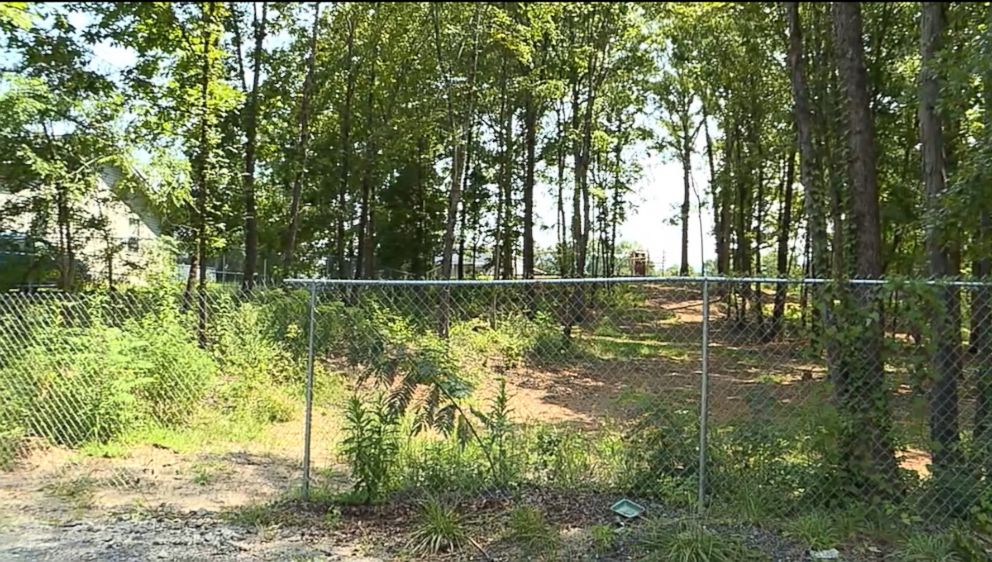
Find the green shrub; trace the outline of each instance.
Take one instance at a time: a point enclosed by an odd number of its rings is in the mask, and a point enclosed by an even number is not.
[[[954,538],[945,534],[937,535],[915,535],[909,538],[898,552],[896,559],[902,562],[964,562],[964,558],[958,554]]]
[[[505,486],[516,480],[519,475],[519,464],[516,460],[518,455],[513,452],[513,443],[515,435],[515,428],[510,418],[511,412],[505,379],[501,378],[498,383],[497,393],[491,403],[488,411],[483,412],[473,409],[473,414],[481,424],[485,431],[480,444],[487,459],[491,465],[493,479],[496,486]]]
[[[833,517],[824,513],[809,513],[789,522],[786,526],[785,535],[802,543],[815,550],[822,550],[837,547],[846,537],[844,532],[839,527]]]
[[[590,482],[594,475],[590,452],[593,446],[583,434],[568,429],[545,425],[539,425],[534,431],[530,439],[531,465],[535,479],[541,483],[563,488],[574,488]]]
[[[454,436],[438,439],[425,435],[404,441],[397,464],[399,487],[405,490],[422,491],[437,495],[454,496],[477,493],[485,488],[489,482],[488,464],[478,444],[474,442],[462,443]]]
[[[411,549],[415,553],[421,555],[432,555],[444,552],[458,550],[467,540],[467,534],[461,523],[458,513],[453,507],[444,504],[434,498],[430,498],[422,504],[410,540]]]
[[[281,384],[292,382],[302,382],[303,376],[293,376],[301,374],[291,356],[273,336],[265,319],[265,310],[260,306],[251,302],[244,302],[217,318],[214,330],[216,342],[214,350],[219,365],[225,376],[237,379],[259,379]]]
[[[589,529],[589,533],[591,541],[591,548],[593,552],[599,555],[605,554],[612,550],[616,539],[616,534],[613,528],[607,525],[594,525]]]
[[[708,529],[698,522],[675,522],[658,519],[649,521],[638,531],[637,544],[644,554],[641,560],[663,562],[741,562],[749,560],[767,560],[765,556],[742,545],[739,540],[724,533],[718,533]]]
[[[6,470],[12,468],[15,461],[19,454],[22,447],[22,441],[24,436],[24,432],[22,428],[14,425],[12,421],[8,421],[0,418],[3,429],[0,429],[0,470]]]
[[[519,506],[511,512],[508,524],[509,538],[518,545],[530,556],[548,555],[557,552],[560,546],[560,536],[557,530],[547,522],[543,512],[533,506]]]
[[[628,434],[625,445],[630,455],[629,459],[633,489],[653,491],[670,488],[672,479],[694,482],[698,467],[698,454],[696,444],[698,440],[698,415],[687,410],[673,410],[665,405],[653,401],[642,406],[646,411]]]
[[[342,451],[350,466],[355,490],[368,503],[380,501],[385,497],[393,472],[399,446],[398,441],[397,420],[380,395],[374,402],[367,404],[358,396],[354,396],[348,401],[345,413],[345,437],[342,443]]]
[[[294,392],[303,389],[303,369],[294,360],[284,345],[275,339],[278,328],[273,326],[270,307],[250,302],[231,302],[217,318],[214,330],[215,342],[212,349],[222,373],[222,382],[216,393],[228,414],[258,423],[286,422],[292,419],[301,400],[293,397]]]
[[[213,378],[214,365],[210,357],[199,349],[181,325],[169,318],[149,317],[124,322],[121,327],[109,327],[96,316],[88,326],[71,328],[55,324],[33,334],[33,345],[25,349],[0,370],[0,380],[15,381],[0,390],[0,419],[11,420],[28,434],[42,437],[55,444],[76,446],[89,441],[104,442],[145,425],[176,425],[185,423],[201,401]]]

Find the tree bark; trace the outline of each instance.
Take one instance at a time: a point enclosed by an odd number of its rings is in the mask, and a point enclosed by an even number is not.
[[[983,467],[987,479],[992,473],[992,288],[985,286],[976,289],[973,299],[972,314],[973,331],[971,336],[972,344],[977,359],[976,386],[976,408],[974,416],[974,439],[985,460]],[[980,212],[980,221],[976,244],[981,258],[975,262],[975,278],[986,283],[992,283],[992,260],[989,256],[992,251],[992,217],[989,210],[989,201],[983,200]],[[987,151],[992,144],[992,68],[983,75],[983,118],[985,129],[984,143]],[[986,14],[987,22],[992,24],[992,5],[989,5]],[[986,173],[984,180],[988,182],[992,181],[992,174]],[[985,52],[986,58],[992,53]]]
[[[204,7],[204,36],[201,66],[201,79],[200,90],[201,100],[199,131],[199,150],[196,163],[196,181],[198,186],[196,197],[196,219],[197,229],[196,244],[197,262],[199,266],[197,293],[197,334],[200,347],[205,348],[207,343],[206,277],[207,255],[207,216],[208,187],[207,168],[210,156],[209,121],[209,87],[213,71],[211,57],[211,51],[216,48],[216,35],[213,31],[213,23],[216,6],[214,2],[207,2]]]
[[[247,292],[253,290],[257,265],[258,243],[258,232],[256,211],[255,180],[258,108],[259,104],[259,87],[262,62],[263,44],[266,32],[267,14],[267,3],[262,1],[260,21],[253,5],[254,40],[252,67],[253,71],[252,88],[249,94],[245,123],[246,134],[245,153],[245,170],[243,176],[243,186],[245,202],[245,239],[244,244],[245,258],[242,285],[242,289]]]
[[[523,229],[523,269],[522,274],[525,279],[534,279],[535,258],[534,237],[534,194],[535,180],[537,132],[537,107],[533,94],[527,94],[524,111],[525,173],[523,189],[524,206]]]
[[[777,273],[780,278],[786,278],[788,274],[789,241],[792,225],[793,187],[795,172],[795,146],[788,155],[784,185],[784,192],[779,215],[779,228],[777,244]],[[784,283],[779,283],[776,288],[771,329],[765,341],[770,341],[778,337],[782,330],[788,286]]]
[[[954,465],[958,461],[959,441],[958,382],[961,375],[960,308],[957,288],[948,286],[934,287],[943,309],[932,320],[934,347],[933,357],[934,381],[929,393],[930,417],[930,432],[934,447],[933,460],[936,475]],[[924,187],[929,216],[936,216],[942,209],[942,197],[946,189],[945,147],[942,118],[937,109],[941,83],[937,68],[946,23],[943,4],[935,2],[924,2],[922,7],[921,30],[921,69],[919,118]],[[953,242],[948,240],[949,233],[931,220],[927,223],[926,234],[929,271],[932,278],[939,279],[954,275],[951,255]]]
[[[823,187],[816,169],[817,157],[813,139],[814,126],[809,97],[809,90],[805,73],[803,39],[798,2],[787,2],[786,7],[789,30],[788,58],[794,102],[794,117],[796,124],[800,165],[800,179],[804,189],[803,204],[806,217],[806,244],[809,248],[807,274],[811,278],[825,277],[829,269],[826,218],[823,200]],[[809,321],[816,339],[817,320],[826,320],[828,303],[821,286],[810,287],[804,286],[803,297],[812,300],[814,311]]]
[[[564,200],[565,182],[564,178],[565,168],[565,118],[562,110],[559,106],[556,110],[557,123],[556,156],[557,182],[556,215],[557,245],[558,243],[557,254],[559,273],[562,277],[569,277],[572,261],[568,255],[567,249],[568,243],[566,214]]]
[[[285,239],[282,268],[282,275],[287,277],[292,271],[300,220],[300,211],[302,191],[302,182],[306,169],[308,154],[310,107],[311,99],[315,87],[314,78],[317,49],[317,40],[319,24],[320,2],[314,2],[314,15],[305,78],[301,97],[299,115],[299,133],[296,144],[297,168],[291,190],[290,220]]]
[[[691,187],[690,183],[691,161],[692,148],[690,135],[689,110],[688,103],[682,108],[683,112],[681,119],[681,130],[682,136],[680,144],[679,156],[683,171],[683,200],[680,211],[681,225],[681,256],[679,276],[689,276],[688,242]]]
[[[351,158],[353,147],[351,137],[352,113],[357,74],[353,61],[354,53],[355,28],[356,24],[349,14],[346,24],[348,28],[346,40],[346,60],[345,65],[346,83],[344,99],[340,117],[341,121],[340,128],[341,157],[340,166],[339,185],[337,193],[337,206],[335,252],[336,269],[338,278],[342,279],[347,278],[345,250],[346,246],[345,233],[345,223],[351,218],[347,208],[347,195],[350,186]]]
[[[705,102],[702,106],[702,124],[706,146],[706,151],[709,174],[709,187],[710,197],[713,205],[715,250],[717,255],[716,262],[719,275],[723,275],[727,272],[720,271],[721,255],[723,252],[722,242],[720,234],[722,229],[720,207],[716,176],[716,170],[713,153],[713,147],[708,125],[708,114],[706,110]]]
[[[462,176],[464,172],[464,154],[465,150],[464,127],[460,122],[452,100],[454,96],[450,68],[446,68],[444,63],[445,59],[441,48],[440,5],[434,3],[431,7],[433,16],[435,45],[439,68],[441,67],[447,93],[446,99],[451,141],[451,180],[444,232],[442,240],[442,253],[441,276],[445,279],[450,279],[452,270],[452,258],[458,210],[462,194]],[[479,32],[480,28],[478,18],[481,4],[478,4],[473,18],[475,31],[473,50],[473,60],[468,82],[469,100],[466,121],[471,122],[473,118],[474,106],[474,85],[479,53]]]
[[[374,123],[376,72],[376,65],[378,61],[378,43],[376,43],[369,64],[369,82],[366,100],[365,138],[365,152],[359,211],[357,256],[354,274],[356,279],[373,277],[370,266],[373,249],[369,226],[372,212],[371,204],[376,150]]]
[[[860,285],[854,288],[855,298],[849,330],[853,332],[845,341],[844,362],[835,382],[843,409],[849,422],[841,443],[844,466],[853,492],[863,497],[891,496],[897,489],[898,468],[892,443],[889,398],[886,390],[882,346],[881,306],[870,286]],[[881,245],[879,195],[877,180],[875,135],[867,86],[867,74],[864,61],[862,22],[860,4],[836,2],[832,7],[837,65],[846,103],[846,118],[850,176],[856,243],[855,275],[864,279],[878,279],[881,274]]]

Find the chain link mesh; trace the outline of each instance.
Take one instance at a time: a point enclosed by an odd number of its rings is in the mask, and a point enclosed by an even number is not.
[[[299,364],[306,355],[306,346],[293,346],[306,329],[307,300],[296,291],[260,290],[247,295],[227,286],[210,286],[203,294],[143,289],[77,293],[29,292],[0,294],[0,480],[4,509],[43,512],[53,503],[78,507],[123,508],[166,505],[186,510],[221,509],[285,494],[301,481],[303,381]]]
[[[298,282],[245,294],[212,286],[203,299],[147,290],[76,294],[13,293],[0,296],[0,485],[9,506],[28,508],[43,497],[77,501],[81,495],[104,504],[144,502],[223,506],[297,493],[302,484],[308,364],[313,370],[309,492],[376,501],[397,493],[455,494],[497,498],[521,488],[621,494],[648,505],[754,522],[802,516],[838,508],[901,514],[925,524],[942,524],[992,509],[987,476],[992,467],[992,321],[988,285],[968,284],[689,279],[512,282]]]

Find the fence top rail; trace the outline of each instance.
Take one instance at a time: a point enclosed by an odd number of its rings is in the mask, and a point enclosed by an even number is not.
[[[823,285],[835,283],[862,286],[878,286],[904,284],[910,285],[914,284],[966,288],[992,288],[992,281],[951,279],[850,279],[839,281],[833,279],[813,278],[736,277],[716,276],[698,276],[692,277],[663,276],[659,277],[608,277],[512,279],[487,280],[479,279],[346,279],[322,278],[290,278],[283,281],[289,285],[316,286],[341,286],[345,285],[362,286],[520,286],[547,285],[642,284],[681,284],[685,285],[757,283],[775,285]]]

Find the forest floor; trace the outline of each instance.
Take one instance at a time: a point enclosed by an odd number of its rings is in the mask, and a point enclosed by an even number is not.
[[[195,436],[131,448],[123,454],[84,455],[53,449],[39,450],[0,475],[0,560],[94,560],[195,559],[206,556],[219,560],[377,560],[404,551],[414,506],[400,502],[373,508],[352,507],[307,509],[290,498],[301,482],[302,417],[272,426],[247,441],[231,443],[204,438],[202,447]],[[701,364],[701,299],[686,290],[652,290],[644,304],[609,319],[608,329],[590,335],[592,352],[566,363],[540,362],[504,370],[514,416],[518,421],[562,424],[582,431],[596,431],[613,419],[628,417],[644,395],[693,412],[698,411]],[[710,334],[710,417],[717,423],[741,416],[782,415],[818,396],[813,388],[825,376],[822,367],[806,360],[796,343],[760,343],[754,334],[734,328],[730,322],[715,321]],[[524,494],[528,502],[539,506],[561,532],[564,560],[632,560],[622,544],[608,553],[592,554],[590,527],[603,524],[625,533],[608,508],[617,497],[584,492],[552,492],[533,489]],[[450,559],[527,559],[515,547],[491,532],[505,525],[511,498],[493,496],[460,507],[468,516],[465,524],[480,548],[467,547]],[[314,423],[314,465],[320,467],[321,489],[346,491],[349,481],[333,450],[340,437],[338,416],[331,407],[318,407]],[[805,560],[803,548],[755,525],[733,528],[733,533],[774,560]],[[652,516],[690,516],[645,500]],[[909,452],[904,461],[907,466],[924,468],[930,458]],[[846,553],[846,560],[875,560],[871,551]],[[496,391],[492,382],[481,389],[483,399]]]

